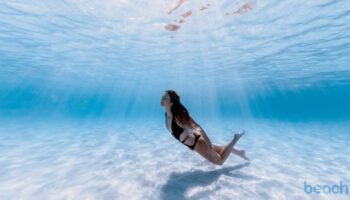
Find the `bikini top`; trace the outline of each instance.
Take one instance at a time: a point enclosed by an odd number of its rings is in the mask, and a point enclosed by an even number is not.
[[[180,139],[180,137],[181,133],[185,130],[179,126],[176,122],[175,118],[173,115],[172,120],[171,126],[172,134],[175,138],[181,142]],[[165,111],[165,115],[166,125],[167,123],[167,114]]]

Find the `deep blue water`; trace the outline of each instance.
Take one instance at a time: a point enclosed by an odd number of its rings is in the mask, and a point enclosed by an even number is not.
[[[204,2],[187,2],[169,16],[166,11],[176,2],[166,1],[139,2],[119,1],[104,1],[100,2],[67,0],[67,1],[5,1],[0,3],[0,114],[3,119],[22,117],[41,119],[57,118],[82,119],[121,119],[145,118],[158,120],[163,117],[159,101],[165,89],[174,89],[179,93],[184,104],[195,117],[202,118],[228,119],[233,118],[247,119],[264,118],[288,121],[343,121],[350,118],[350,24],[350,3],[345,0],[333,1],[319,0],[310,2],[300,1],[259,1],[211,2],[210,7],[202,11],[198,9]],[[167,31],[164,26],[181,18],[181,13],[192,10],[192,15],[188,17],[177,31]],[[228,12],[236,11],[246,3],[251,3],[253,9],[234,15],[224,15]]]

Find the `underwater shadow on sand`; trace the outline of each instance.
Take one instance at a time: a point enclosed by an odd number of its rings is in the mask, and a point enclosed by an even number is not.
[[[208,195],[208,194],[213,192],[219,188],[209,191],[204,191],[189,198],[185,198],[186,191],[190,188],[198,186],[207,186],[211,184],[217,180],[221,175],[224,175],[244,180],[248,180],[259,179],[253,176],[247,175],[240,173],[233,173],[233,171],[240,169],[249,165],[249,162],[244,164],[236,165],[237,166],[228,167],[210,171],[197,170],[193,171],[189,171],[181,173],[175,172],[171,173],[167,181],[161,189],[160,199],[163,200],[201,199]]]

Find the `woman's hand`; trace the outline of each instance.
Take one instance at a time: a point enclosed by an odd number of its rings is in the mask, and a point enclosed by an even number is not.
[[[195,138],[195,136],[192,129],[187,128],[186,127],[182,133],[181,133],[180,137],[180,141],[184,142],[186,140],[190,138],[191,140]]]

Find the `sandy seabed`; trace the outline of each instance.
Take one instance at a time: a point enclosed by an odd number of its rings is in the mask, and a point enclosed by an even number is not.
[[[237,143],[236,149],[245,149],[251,162],[247,162],[234,155],[230,156],[223,166],[215,166],[173,139],[161,123],[110,125],[46,124],[3,124],[0,128],[0,199],[12,200],[25,199],[57,199],[61,200],[68,199],[189,199],[258,199],[350,199],[350,194],[307,194],[304,190],[304,182],[311,184],[337,184],[341,181],[350,187],[350,126],[345,124],[297,124],[274,122],[221,123],[219,128],[209,124],[203,126],[214,144],[225,144],[232,139],[234,132],[244,128],[247,134]]]

